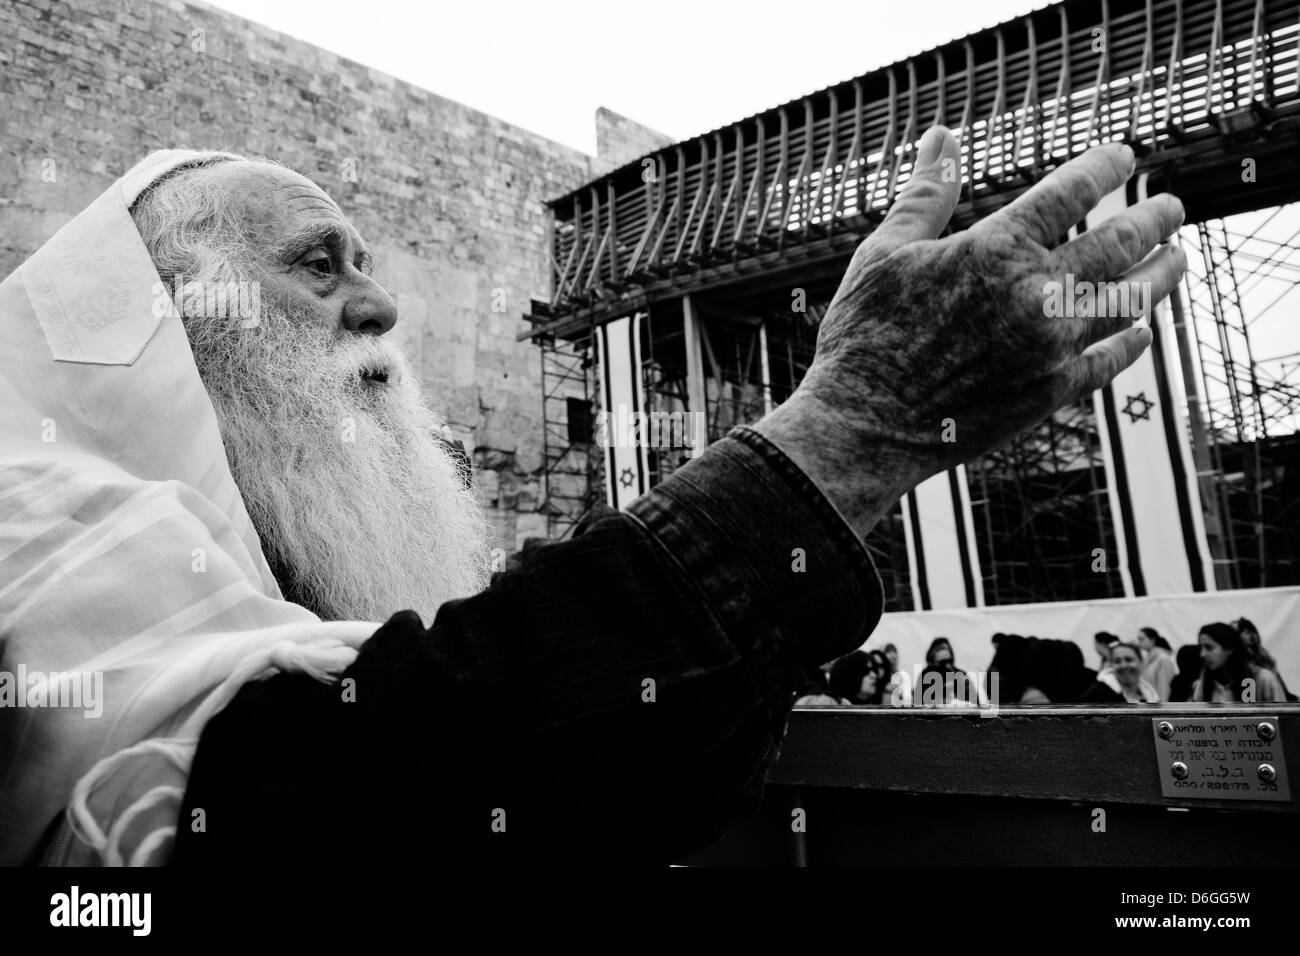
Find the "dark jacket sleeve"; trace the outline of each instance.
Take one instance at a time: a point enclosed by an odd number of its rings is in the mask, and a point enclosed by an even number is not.
[[[739,428],[622,512],[595,520],[575,539],[532,549],[481,594],[445,604],[428,630],[409,610],[395,615],[368,641],[338,687],[284,674],[246,687],[205,729],[191,771],[173,861],[179,864],[247,863],[254,859],[486,862],[672,862],[714,840],[738,812],[753,807],[784,731],[792,701],[808,670],[863,644],[883,610],[880,583],[863,543],[804,474],[760,434]],[[195,833],[196,809],[202,809],[203,830]]]

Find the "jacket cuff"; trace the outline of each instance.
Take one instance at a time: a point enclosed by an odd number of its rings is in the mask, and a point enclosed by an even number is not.
[[[767,438],[747,427],[736,428],[626,509],[660,542],[719,617],[726,632],[750,661],[769,692],[792,695],[808,670],[860,647],[877,625],[883,610],[883,586],[864,542],[807,475]]]

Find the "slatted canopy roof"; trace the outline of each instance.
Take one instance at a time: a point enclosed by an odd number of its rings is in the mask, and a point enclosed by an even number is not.
[[[1191,222],[1284,203],[1300,196],[1300,5],[1290,0],[1067,0],[651,153],[551,202],[552,297],[533,302],[528,339],[580,338],[595,325],[666,298],[720,290],[739,297],[797,285],[830,295],[858,242],[878,223],[911,170],[918,140],[931,123],[945,124],[961,135],[963,196],[952,225],[960,229],[1011,200],[1052,169],[1098,142],[1122,140],[1134,145],[1155,189],[1173,189],[1185,201]],[[1255,182],[1242,182],[1243,158],[1258,164]]]

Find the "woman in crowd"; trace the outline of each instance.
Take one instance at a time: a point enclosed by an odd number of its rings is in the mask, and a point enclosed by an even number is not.
[[[1072,641],[998,633],[994,635],[995,657],[989,668],[998,675],[998,698],[1001,705],[1020,705],[1066,703],[1078,703],[1083,692],[1095,682],[1096,672],[1086,667],[1082,650]]]
[[[1035,657],[1035,686],[1044,698],[1043,702],[1060,703],[1075,703],[1080,701],[1082,696],[1095,680],[1096,672],[1086,666],[1082,649],[1074,642],[1054,639],[1043,639],[1038,642]]]
[[[998,632],[993,635],[994,656],[989,666],[990,673],[997,675],[997,683],[991,692],[996,694],[997,702],[1000,706],[1043,702],[1032,692],[1031,640],[1021,635]],[[1024,699],[1028,693],[1030,699]]]
[[[1256,664],[1242,637],[1234,627],[1216,622],[1202,627],[1198,638],[1203,669],[1201,679],[1194,684],[1191,700],[1195,702],[1284,702],[1286,698],[1281,682],[1274,671]]]
[[[876,678],[875,687],[870,699],[872,705],[889,704],[890,699],[888,691],[892,681],[893,669],[886,652],[879,649],[874,649],[868,652]]]
[[[1135,643],[1120,641],[1109,644],[1110,668],[1098,674],[1096,682],[1082,695],[1081,702],[1088,703],[1158,703],[1160,698],[1155,688],[1142,677],[1142,659],[1141,650]]]
[[[1176,661],[1178,672],[1171,682],[1169,702],[1186,702],[1190,700],[1195,683],[1199,681],[1201,673],[1201,662],[1199,645],[1189,644],[1179,648],[1176,655]]]
[[[869,706],[879,701],[878,690],[883,684],[876,663],[867,651],[857,650],[837,660],[832,667],[829,680],[830,693],[844,705]]]
[[[968,707],[983,707],[987,705],[983,689],[970,679],[966,672],[956,667],[954,651],[947,637],[937,637],[932,642],[926,654],[927,665],[919,676],[912,699],[921,706]]]
[[[912,706],[912,685],[907,675],[899,666],[899,657],[897,649],[893,642],[884,646],[883,650],[889,664],[889,680],[885,688],[882,698],[885,703],[901,707]]]
[[[1285,700],[1292,701],[1297,700],[1297,696],[1289,691],[1272,655],[1263,645],[1260,633],[1252,621],[1243,617],[1234,622],[1232,626],[1237,630],[1253,663],[1276,674],[1281,685]]]
[[[1248,653],[1255,664],[1277,672],[1277,664],[1270,652],[1263,646],[1261,636],[1257,628],[1252,621],[1243,617],[1233,622],[1232,626],[1237,630]]]
[[[1172,654],[1168,651],[1168,642],[1163,639],[1154,628],[1144,627],[1139,630],[1137,643],[1146,656],[1146,662],[1142,672],[1142,678],[1154,687],[1161,701],[1170,700],[1171,684],[1178,670]]]
[[[1098,655],[1099,661],[1098,674],[1108,673],[1111,668],[1111,651],[1114,645],[1119,641],[1119,637],[1112,633],[1103,631],[1095,633],[1094,640],[1094,647]]]

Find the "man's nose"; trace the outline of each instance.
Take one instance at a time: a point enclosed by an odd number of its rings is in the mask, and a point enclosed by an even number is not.
[[[365,277],[362,287],[348,300],[343,309],[342,322],[344,329],[357,334],[383,335],[393,328],[399,318],[395,304],[386,291],[369,277]]]

